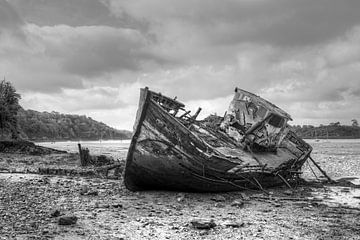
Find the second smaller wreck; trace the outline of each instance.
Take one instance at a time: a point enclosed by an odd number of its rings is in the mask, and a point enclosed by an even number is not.
[[[302,166],[312,151],[311,146],[298,137],[289,127],[287,123],[291,119],[290,115],[273,104],[252,93],[236,88],[234,97],[224,117],[212,116],[200,121],[196,120],[199,110],[193,115],[186,111],[183,103],[144,88],[141,92],[138,111],[134,127],[134,132],[129,149],[125,169],[124,181],[127,188],[131,190],[161,189],[186,191],[215,192],[233,191],[254,188],[263,188],[288,183],[299,175]]]

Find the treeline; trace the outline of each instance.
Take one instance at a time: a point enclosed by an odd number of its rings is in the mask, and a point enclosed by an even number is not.
[[[95,140],[104,139],[102,140],[111,139],[129,139],[131,136],[131,131],[119,130],[112,128],[101,122],[96,121],[89,117],[76,115],[64,114],[56,112],[40,112],[32,110],[19,109],[17,116],[17,122],[20,138],[35,141],[49,141],[72,140]]]
[[[292,128],[296,133],[299,136],[303,138],[312,139],[338,139],[345,138],[349,139],[354,138],[360,138],[360,127],[355,125],[351,126],[346,125],[342,125],[341,126],[339,122],[327,125],[314,126],[310,125],[296,126],[292,126]]]

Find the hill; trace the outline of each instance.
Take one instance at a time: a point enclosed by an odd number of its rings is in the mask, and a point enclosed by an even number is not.
[[[329,125],[321,125],[317,127],[311,125],[297,126],[292,126],[293,130],[295,131],[297,135],[303,138],[312,139],[345,139],[360,138],[360,127],[358,126],[351,126],[336,124],[331,124]]]
[[[22,139],[26,139],[34,141],[49,141],[72,140],[95,140],[104,139],[102,140],[111,139],[127,139],[131,138],[131,132],[126,130],[119,130],[112,128],[101,122],[96,121],[89,117],[77,115],[63,114],[56,112],[40,112],[32,110],[28,110],[20,109],[17,116],[20,135]]]

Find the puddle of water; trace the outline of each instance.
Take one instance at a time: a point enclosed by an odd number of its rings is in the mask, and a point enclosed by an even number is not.
[[[343,177],[335,179],[335,181],[346,181],[358,186],[360,186],[360,177],[358,176],[346,176],[344,177]]]
[[[356,208],[360,208],[360,188],[335,186],[329,186],[331,187],[326,187],[318,192],[311,193],[316,199],[320,199],[325,204],[333,207],[340,206],[344,206]],[[343,177],[336,180],[347,181],[360,187],[360,178],[356,176],[352,176],[350,177]]]

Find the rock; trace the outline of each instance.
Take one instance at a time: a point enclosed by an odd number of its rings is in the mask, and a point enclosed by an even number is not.
[[[89,187],[87,185],[83,185],[80,190],[80,195],[84,195],[89,191]]]
[[[247,201],[250,200],[250,197],[244,193],[240,193],[242,199]]]
[[[231,227],[236,228],[243,227],[244,225],[244,223],[242,222],[230,220],[226,220],[228,221],[224,221],[222,225],[226,226],[227,227]]]
[[[83,185],[80,190],[79,193],[80,191],[80,195],[91,196],[98,196],[99,192],[97,190],[93,190],[88,187],[88,185]]]
[[[236,200],[232,202],[231,205],[231,206],[240,208],[244,206],[244,202],[240,200]]]
[[[104,205],[100,205],[99,208],[110,208],[110,205],[108,204],[102,204]]]
[[[220,195],[217,195],[213,197],[210,199],[216,202],[222,202],[226,201],[226,198],[225,197]]]
[[[293,191],[291,190],[286,190],[285,189],[284,194],[288,195],[292,195],[293,193]]]
[[[271,209],[261,209],[260,211],[264,212],[265,213],[271,212],[273,210]]]
[[[62,216],[64,217],[60,217],[58,221],[58,224],[61,225],[72,225],[76,224],[76,223],[78,219],[76,216]]]
[[[78,229],[80,230],[77,230],[75,231],[77,235],[79,235],[84,236],[85,234],[84,230]]]
[[[217,202],[217,204],[216,202],[214,206],[218,208],[223,208],[226,206],[224,204]]]
[[[126,239],[125,236],[119,236],[121,237],[116,237],[113,239],[118,240],[125,240]]]
[[[50,184],[50,179],[46,177],[42,177],[44,178],[38,180],[39,183]]]
[[[32,228],[37,228],[38,224],[36,221],[30,221],[29,224]]]
[[[191,223],[194,228],[199,229],[210,229],[216,227],[216,224],[213,219],[194,219],[190,221],[192,222]]]
[[[114,208],[123,208],[123,205],[120,203],[113,203],[111,206]]]
[[[176,198],[177,202],[181,202],[184,201],[185,197],[185,194],[183,193],[179,193],[177,196],[177,200]]]
[[[98,191],[96,190],[92,190],[87,192],[83,195],[94,196],[98,196]]]
[[[60,211],[58,209],[54,210],[53,212],[51,212],[50,216],[52,217],[56,217],[60,216]]]

